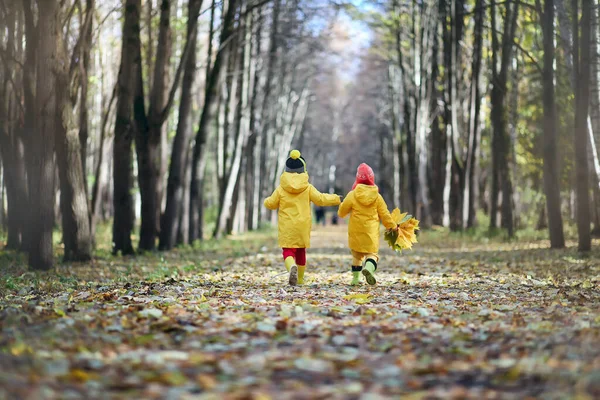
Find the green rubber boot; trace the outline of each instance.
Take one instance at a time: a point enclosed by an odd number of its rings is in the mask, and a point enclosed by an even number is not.
[[[365,260],[364,265],[362,269],[362,273],[365,277],[366,280],[369,285],[374,285],[376,284],[376,280],[374,274],[377,268],[377,264],[375,260],[374,260],[370,258]]]
[[[351,286],[355,286],[360,284],[360,273],[362,269],[362,266],[352,266],[352,272],[353,278],[350,284]]]

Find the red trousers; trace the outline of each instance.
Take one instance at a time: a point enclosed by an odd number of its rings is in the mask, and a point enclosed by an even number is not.
[[[303,266],[307,265],[306,264],[306,249],[304,248],[283,248],[283,256],[284,260],[289,257],[294,257],[295,261],[296,261],[296,265]]]

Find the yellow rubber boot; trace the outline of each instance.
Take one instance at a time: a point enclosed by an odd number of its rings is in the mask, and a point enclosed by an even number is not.
[[[284,262],[285,262],[285,266],[287,271],[290,272],[291,268],[291,267],[295,265],[295,262],[294,257],[290,256],[286,258]]]
[[[305,265],[298,265],[298,284],[300,284],[300,285],[304,284],[304,275],[306,267]]]

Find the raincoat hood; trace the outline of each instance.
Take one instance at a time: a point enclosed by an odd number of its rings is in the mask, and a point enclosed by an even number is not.
[[[281,187],[287,192],[292,194],[296,194],[304,192],[309,186],[309,177],[307,173],[300,173],[302,174],[284,172],[281,177],[280,182]]]
[[[361,204],[367,206],[372,205],[378,199],[379,195],[378,187],[373,185],[373,186],[361,184],[358,184],[354,190],[356,200]]]

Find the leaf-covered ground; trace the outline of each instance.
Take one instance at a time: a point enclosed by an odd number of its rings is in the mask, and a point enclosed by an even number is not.
[[[3,254],[0,281],[0,398],[47,399],[57,398],[272,399],[485,398],[600,399],[600,253],[580,258],[575,250],[550,251],[544,242],[508,244],[477,242],[443,234],[426,233],[414,251],[396,255],[384,250],[376,287],[351,287],[344,227],[320,229],[313,233],[313,249],[309,250],[308,285],[288,288],[279,252],[272,234],[256,234],[191,250],[127,258],[100,258],[90,265],[60,266],[52,274],[33,274],[22,269],[19,257]]]

